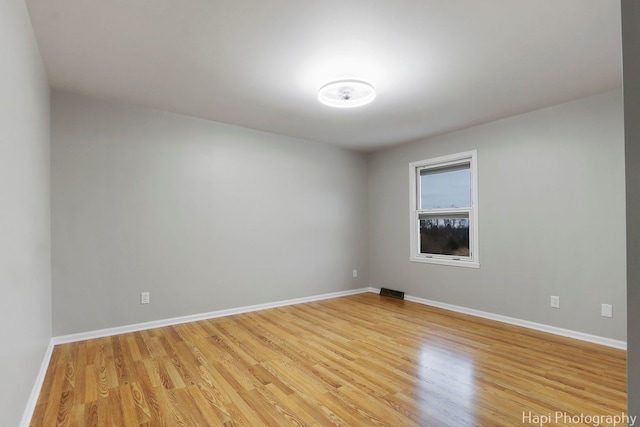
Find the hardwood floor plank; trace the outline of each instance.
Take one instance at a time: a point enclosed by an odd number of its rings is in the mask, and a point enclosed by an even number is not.
[[[626,412],[626,352],[400,300],[385,298],[370,293],[349,296],[56,346],[30,426],[271,426],[275,425],[308,426],[510,426],[523,424],[523,414],[544,415],[558,411],[570,415],[614,415]]]
[[[98,400],[99,392],[98,386],[97,373],[94,365],[86,365],[84,371],[85,375],[84,376],[85,380],[84,387],[84,403],[89,403]]]
[[[97,376],[98,392],[100,398],[105,398],[109,396],[109,384],[108,377],[107,366],[105,358],[103,345],[101,344],[96,354],[95,359],[95,368]]]
[[[138,382],[135,381],[129,384],[130,388],[130,394],[131,400],[129,400],[129,395],[125,396],[128,406],[132,400],[135,408],[136,418],[142,423],[147,422],[151,420],[151,413],[148,402],[146,396]]]
[[[272,384],[268,384],[263,387],[278,400],[277,401],[290,408],[293,414],[298,418],[301,425],[307,426],[320,425],[328,425],[329,421],[319,409],[316,405],[312,406],[306,404],[306,402],[298,398],[296,394],[286,394],[282,392],[282,390]]]
[[[57,426],[72,426],[71,421],[72,414],[73,410],[73,401],[74,395],[73,389],[62,391],[61,398],[59,403],[56,421]]]
[[[193,400],[194,404],[199,408],[204,418],[208,423],[210,425],[222,425],[226,422],[230,421],[232,418],[223,412],[219,411],[219,408],[212,404],[212,402],[207,399],[198,385],[189,385],[187,390]]]
[[[279,379],[266,369],[261,364],[257,364],[249,368],[250,372],[253,376],[262,386],[266,386],[271,385],[277,388],[286,395],[290,395],[294,393],[294,391]]]
[[[157,391],[161,388],[158,384],[160,382],[156,380],[156,376],[149,373],[149,369],[154,369],[150,360],[145,360],[138,365],[137,371],[139,372],[137,385],[142,393],[147,406],[143,409],[148,409],[148,415],[152,424],[162,426],[167,425],[164,412],[160,408],[160,399]]]
[[[381,404],[375,405],[370,405],[371,396],[357,387],[349,386],[343,386],[331,392],[335,399],[350,408],[352,412],[357,414],[364,422],[360,425],[373,425],[410,426],[414,424],[412,420],[404,415],[402,412],[396,411],[393,407],[386,404],[386,400],[380,398],[376,400]]]
[[[118,426],[133,425],[137,424],[137,419],[135,419],[135,414],[132,418],[128,417],[134,412],[132,407],[125,408],[122,400],[121,393],[122,389],[128,385],[119,387],[118,389],[112,389],[107,397],[98,400],[102,403],[106,402],[107,410],[107,420],[109,425],[114,426]]]
[[[378,420],[369,418],[367,419],[363,419],[362,415],[353,411],[351,407],[344,402],[341,397],[331,393],[326,393],[321,400],[323,407],[325,407],[339,419],[341,424],[348,426],[359,426],[380,425]]]
[[[235,388],[225,380],[223,376],[216,374],[218,373],[213,366],[201,366],[201,377],[205,383],[200,385],[201,390],[208,400],[213,401],[217,407],[222,408],[224,413],[229,415],[232,422],[236,422],[240,425],[252,425],[250,421],[252,410],[243,399],[240,398],[239,392],[243,390],[241,387]],[[210,393],[209,397],[205,392]]]
[[[87,400],[85,399],[86,381],[86,360],[79,355],[76,362],[75,370],[76,380],[75,378],[74,393],[74,403],[77,405],[84,405]]]

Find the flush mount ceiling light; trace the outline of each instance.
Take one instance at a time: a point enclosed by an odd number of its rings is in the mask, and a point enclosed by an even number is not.
[[[376,95],[374,86],[364,80],[349,78],[342,78],[331,81],[320,87],[318,94],[318,100],[322,103],[331,107],[344,108],[350,108],[362,106],[371,102],[375,99]]]

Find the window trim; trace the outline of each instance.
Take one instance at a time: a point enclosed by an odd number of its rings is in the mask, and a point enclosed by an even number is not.
[[[463,152],[409,163],[410,195],[410,261],[416,262],[465,267],[479,268],[478,215],[478,183],[477,150]],[[471,206],[462,208],[440,209],[420,209],[419,203],[420,199],[420,170],[442,168],[466,163],[470,164],[471,186]],[[420,214],[430,213],[437,214],[456,213],[469,212],[469,221],[470,257],[465,257],[446,255],[432,254],[428,255],[420,253],[419,244],[420,235],[419,218]]]

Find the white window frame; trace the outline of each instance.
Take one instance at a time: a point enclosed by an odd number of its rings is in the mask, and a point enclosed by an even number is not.
[[[410,185],[410,260],[416,262],[476,268],[480,268],[479,255],[478,232],[478,185],[477,150],[464,152],[409,163]],[[469,163],[471,180],[471,206],[463,208],[439,209],[420,209],[420,171],[426,169],[434,169]],[[469,239],[470,253],[468,257],[436,254],[420,254],[420,234],[419,215],[424,214],[468,214],[469,220]]]

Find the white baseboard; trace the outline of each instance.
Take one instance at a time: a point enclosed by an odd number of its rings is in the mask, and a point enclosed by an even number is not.
[[[154,321],[68,335],[53,337],[50,351],[53,345],[68,343],[157,328],[191,322],[256,311],[296,304],[334,298],[366,292],[379,293],[380,288],[369,287],[324,294],[255,305],[241,307]],[[627,350],[627,342],[534,322],[488,312],[407,295],[404,296],[406,300],[443,309],[540,331],[571,338],[619,349]]]
[[[505,323],[535,330],[584,341],[619,349],[627,350],[627,342],[566,329],[543,324],[487,312],[426,299],[408,295],[404,295],[406,300],[447,310]],[[369,292],[379,293],[380,289],[370,287]]]
[[[160,320],[117,327],[55,337],[52,340],[55,345],[81,341],[139,331],[168,326],[197,321],[250,312],[291,305],[334,298],[356,294],[360,293],[369,292],[371,288],[362,288],[353,290],[342,291],[274,302],[228,309],[198,314]]]
[[[20,427],[28,427],[30,423],[37,404],[38,399],[41,391],[50,362],[54,346],[53,340],[50,340],[45,355],[41,364],[40,369],[26,405],[20,425]]]

